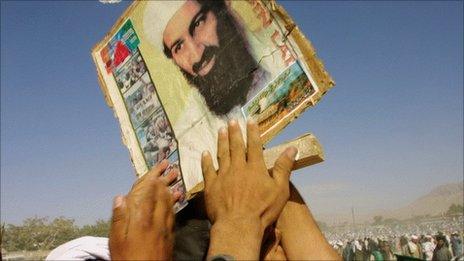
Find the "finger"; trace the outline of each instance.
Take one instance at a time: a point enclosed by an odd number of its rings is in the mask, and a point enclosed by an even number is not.
[[[173,241],[174,237],[173,233],[174,219],[174,213],[172,195],[167,188],[159,191],[153,214],[153,224],[154,224],[153,228],[156,229],[157,233],[165,242],[167,246],[171,246],[175,243]]]
[[[267,248],[271,245],[273,245],[270,243],[274,242],[274,235],[275,237],[274,229],[275,229],[274,225],[267,226],[264,232],[263,239],[262,248]]]
[[[257,123],[253,120],[250,119],[247,123],[247,161],[250,162],[259,162],[264,161],[263,154],[262,144],[260,136],[259,129]]]
[[[284,250],[282,246],[281,245],[277,245],[275,250],[274,253],[272,260],[288,260],[288,259]]]
[[[172,193],[172,203],[173,205],[178,201],[181,199],[182,195],[182,193],[178,191],[174,191],[176,192]]]
[[[114,245],[124,242],[126,232],[127,216],[128,218],[126,200],[124,196],[119,195],[114,198],[113,203],[113,209],[111,226],[110,231],[110,242],[112,242],[113,246],[118,247]]]
[[[218,160],[219,170],[225,170],[229,168],[230,162],[230,157],[229,142],[227,128],[223,127],[219,130],[218,135],[218,149],[217,156]]]
[[[298,151],[295,147],[291,146],[286,149],[279,157],[276,161],[275,163],[272,171],[273,177],[278,185],[281,186],[289,186],[289,177]]]
[[[174,226],[175,222],[175,216],[173,207],[171,207],[171,214],[168,214],[167,217],[166,226],[169,231],[173,231]]]
[[[128,225],[128,229],[135,232],[131,235],[137,235],[137,233],[145,233],[154,227],[153,218],[155,204],[158,199],[159,195],[159,191],[168,190],[168,188],[165,183],[163,183],[160,177],[154,174],[157,172],[151,172],[144,180],[140,185],[130,192],[130,195],[128,199],[129,211],[130,219],[131,221]]]
[[[151,193],[157,191],[154,189],[150,191],[146,190],[147,186],[140,193],[131,195],[128,201],[129,206],[128,210],[130,218],[130,221],[127,226],[129,231],[132,232],[127,236],[133,238],[128,238],[128,240],[134,240],[137,235],[142,235],[150,231],[153,227],[153,210],[154,212],[156,194]],[[160,181],[157,182],[161,183]]]
[[[275,251],[276,243],[278,246],[279,242],[277,240],[274,226],[270,226],[266,228],[265,234],[265,238],[263,238],[263,243],[261,247],[262,249],[262,255],[260,259],[265,260],[272,260],[273,255]]]
[[[147,179],[150,179],[150,177],[159,177],[165,170],[169,165],[169,163],[167,159],[163,160],[158,164],[156,165],[144,175],[137,180],[132,187],[132,191],[133,190]]]
[[[272,248],[277,249],[278,247],[281,243],[282,237],[282,233],[276,228],[274,228],[274,238],[275,238]]]
[[[276,246],[279,245],[282,238],[282,234],[280,230],[276,228],[274,230],[275,237],[276,241],[275,239],[276,244],[275,244]]]
[[[208,151],[204,151],[202,154],[202,158],[201,162],[205,188],[209,187],[211,183],[217,175],[217,174],[214,167],[210,153]]]
[[[229,141],[230,153],[231,163],[236,162],[241,162],[245,161],[245,147],[241,130],[239,125],[237,121],[232,119],[229,123],[228,127],[229,133]]]
[[[173,205],[172,195],[170,191],[166,188],[164,189],[160,189],[157,194],[156,196],[156,200],[155,207],[153,213],[153,222],[154,226],[160,228],[168,226],[167,225],[169,215],[173,215]]]
[[[158,164],[153,167],[148,174],[150,175],[161,176],[166,169],[169,165],[169,161],[166,159],[164,159]]]
[[[156,185],[168,185],[171,177],[164,177],[161,175],[165,172],[169,165],[169,161],[167,160],[163,160],[149,171],[144,177],[144,180],[140,183],[145,183],[146,187],[144,190],[147,189],[147,193],[151,193],[155,192],[156,188]],[[141,187],[145,187],[144,185],[140,185]]]
[[[177,180],[179,173],[177,170],[171,170],[170,172],[160,178],[161,181],[167,186],[168,186],[173,183],[173,182]]]

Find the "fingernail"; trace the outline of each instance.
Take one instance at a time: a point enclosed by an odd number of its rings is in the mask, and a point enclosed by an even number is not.
[[[123,197],[120,195],[119,195],[115,197],[113,201],[113,209],[121,207],[123,202]]]
[[[221,127],[219,130],[219,134],[222,134],[223,135],[227,133],[227,129],[225,127]]]
[[[257,124],[256,123],[256,120],[254,118],[250,118],[247,120],[248,124],[253,125]]]
[[[163,159],[160,163],[161,167],[162,166],[169,164],[169,161],[167,159]]]
[[[176,171],[172,171],[170,172],[171,178],[176,179],[178,175],[178,172]]]
[[[173,193],[173,196],[175,200],[176,201],[180,199],[182,195],[181,192],[176,191],[176,192]]]
[[[202,157],[207,157],[209,154],[210,153],[206,150],[202,152]]]
[[[229,122],[229,125],[232,126],[236,125],[237,124],[237,120],[233,119],[232,118]]]
[[[290,146],[292,147],[288,147],[285,152],[288,157],[294,160],[295,160],[296,154],[297,156],[298,151],[296,147]]]

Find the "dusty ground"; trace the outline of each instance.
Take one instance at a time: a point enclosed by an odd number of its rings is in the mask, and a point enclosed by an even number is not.
[[[3,253],[2,251],[2,260],[44,260],[50,251],[46,250],[40,250],[38,251],[19,251]]]

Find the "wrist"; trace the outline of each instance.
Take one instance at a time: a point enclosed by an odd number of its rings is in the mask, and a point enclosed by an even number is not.
[[[254,217],[243,217],[239,216],[237,217],[233,217],[219,218],[212,224],[212,228],[223,231],[232,232],[236,231],[236,233],[243,231],[247,231],[251,235],[258,236],[258,235],[262,236],[265,228],[263,228],[261,220],[258,216]]]
[[[277,228],[282,231],[283,230],[290,226],[290,227],[294,226],[295,222],[295,218],[300,218],[304,217],[306,220],[304,221],[311,221],[315,222],[308,207],[299,193],[295,187],[291,182],[290,184],[290,197],[281,212],[276,223]]]
[[[208,253],[208,256],[221,255],[228,255],[233,257],[238,260],[255,260],[259,259],[260,248],[264,230],[262,226],[260,218],[258,217],[242,218],[244,217],[231,218],[223,218],[216,220],[211,229],[210,235],[210,245]]]

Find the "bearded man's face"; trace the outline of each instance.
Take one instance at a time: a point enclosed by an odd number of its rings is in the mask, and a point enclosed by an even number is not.
[[[177,64],[190,83],[195,86],[204,97],[209,109],[217,115],[227,114],[234,106],[244,104],[249,90],[253,81],[253,71],[257,69],[258,65],[247,49],[246,42],[236,27],[233,19],[223,1],[206,1],[202,3],[195,1],[187,1],[169,21],[163,35],[163,40],[165,48],[165,54]]]

